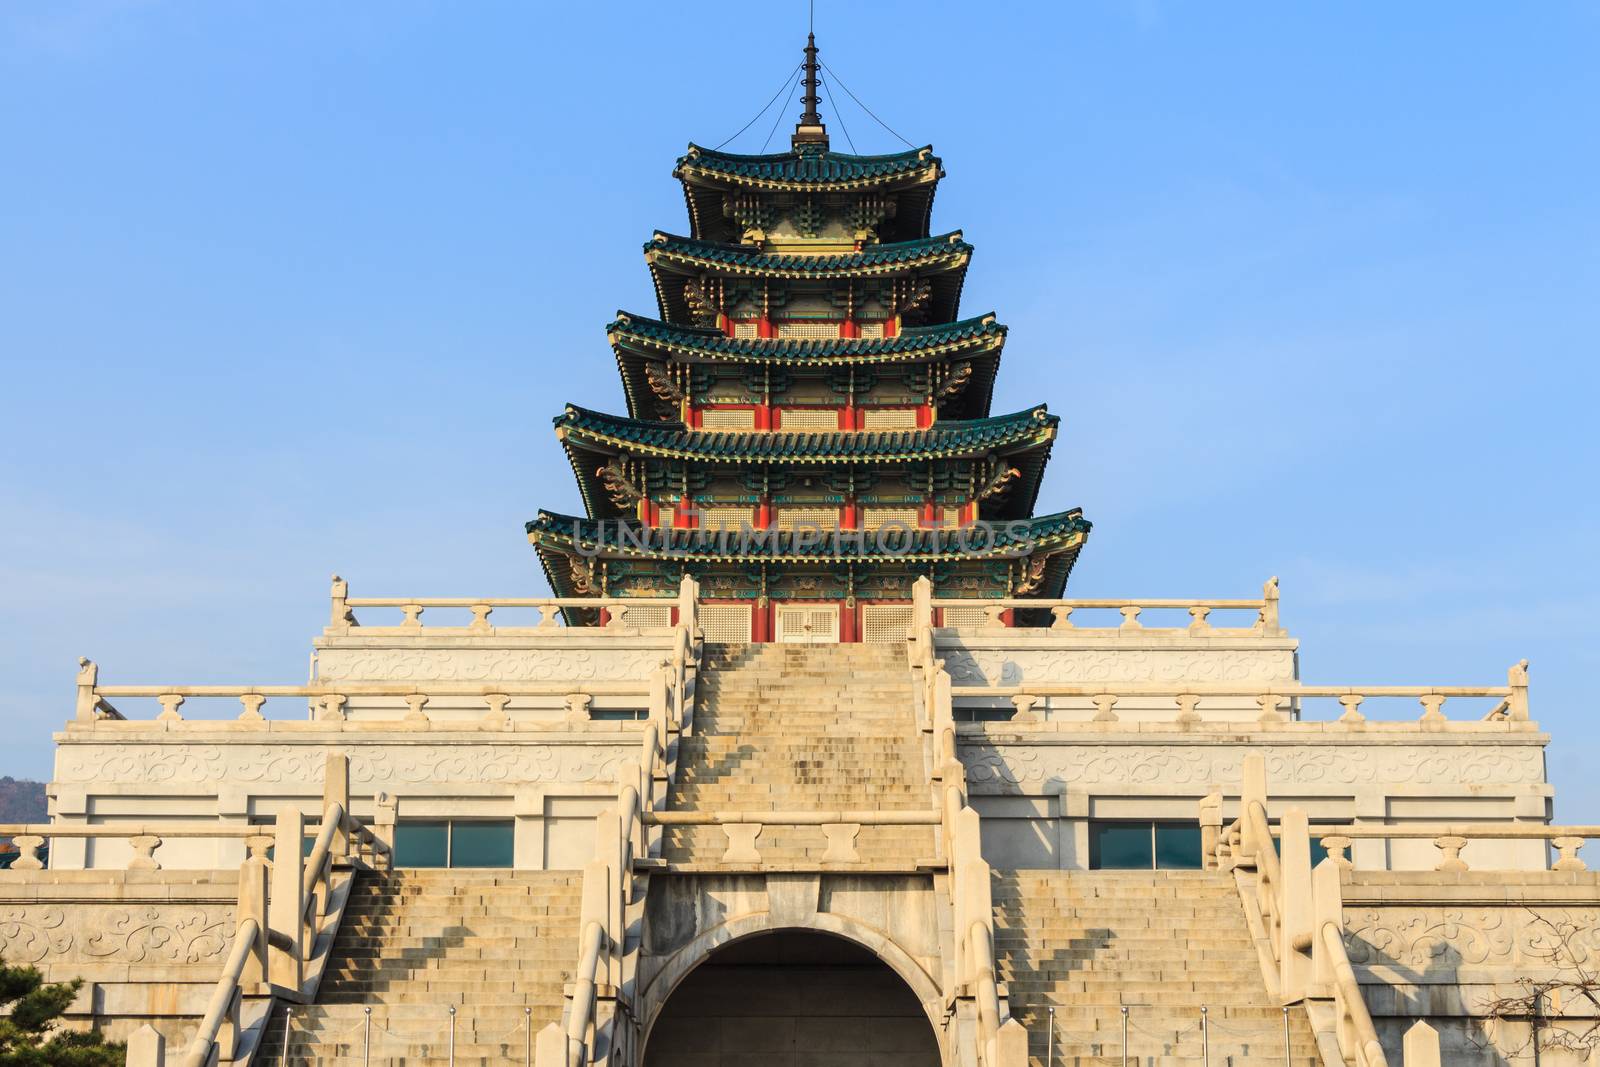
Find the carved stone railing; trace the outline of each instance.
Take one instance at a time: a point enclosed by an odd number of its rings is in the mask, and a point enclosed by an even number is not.
[[[80,660],[75,722],[99,724],[190,723],[201,729],[216,719],[186,720],[181,710],[189,700],[222,699],[239,701],[240,711],[230,722],[265,724],[269,721],[263,710],[269,700],[291,698],[311,709],[312,722],[326,724],[335,729],[347,721],[346,707],[355,698],[385,698],[404,702],[407,710],[393,721],[375,718],[372,710],[364,710],[361,722],[366,727],[388,722],[408,728],[434,724],[451,729],[511,729],[517,724],[506,708],[515,699],[533,697],[562,697],[566,720],[587,720],[596,698],[636,698],[641,711],[662,698],[661,688],[670,684],[665,673],[643,680],[469,683],[441,682],[330,682],[301,685],[180,685],[99,685],[96,663]],[[483,713],[479,720],[431,719],[426,707],[434,698],[474,698],[482,701]],[[163,709],[151,719],[133,719],[117,707],[110,698],[154,699]],[[675,644],[667,673],[676,672],[683,653]]]
[[[40,867],[32,851],[49,837],[129,838],[138,853],[131,869],[157,870],[154,854],[163,837],[245,839],[251,852],[240,868],[233,944],[192,1041],[182,1055],[183,1067],[208,1067],[247,1055],[259,1040],[275,998],[301,1003],[314,999],[348,895],[354,868],[388,869],[392,864],[391,843],[349,814],[349,772],[347,756],[330,753],[325,769],[323,801],[317,836],[309,853],[303,848],[307,820],[299,809],[280,809],[271,828],[149,824],[125,827],[29,826],[34,834],[19,834],[25,849],[8,877],[29,878]],[[165,1041],[143,1032],[128,1045],[127,1067],[162,1067],[166,1058]]]
[[[1510,667],[1506,686],[1472,686],[1320,685],[1291,681],[1187,682],[1164,683],[1107,681],[993,686],[953,686],[952,699],[970,706],[978,702],[987,707],[1008,699],[1021,715],[1037,715],[1034,709],[1051,697],[1087,700],[1097,709],[1090,720],[1049,720],[1065,728],[1094,728],[1121,720],[1115,708],[1125,697],[1172,701],[1172,723],[1197,726],[1205,721],[1199,707],[1208,698],[1252,699],[1261,709],[1257,721],[1267,726],[1302,720],[1301,701],[1317,698],[1334,698],[1345,709],[1337,719],[1327,722],[1355,729],[1440,726],[1452,722],[1442,710],[1450,699],[1486,699],[1494,702],[1475,718],[1478,722],[1530,724],[1526,660]],[[1410,698],[1422,706],[1422,715],[1408,722],[1371,720],[1360,710],[1363,703],[1379,698]]]
[[[1387,1067],[1388,1060],[1346,950],[1341,881],[1345,865],[1331,855],[1312,869],[1310,828],[1306,812],[1297,806],[1284,809],[1275,827],[1269,817],[1264,755],[1254,752],[1245,757],[1239,792],[1240,816],[1226,827],[1219,824],[1223,796],[1214,792],[1199,803],[1207,868],[1234,871],[1248,917],[1261,925],[1268,988],[1285,1005],[1304,1004],[1315,1029],[1321,1020],[1332,1020],[1322,1033],[1332,1037],[1340,1058],[1349,1067]],[[1403,1037],[1403,1067],[1440,1067],[1438,1031],[1419,1019]]]
[[[945,971],[946,1011],[953,1015],[954,1046],[960,1042],[963,1017],[960,1000],[971,1000],[966,1010],[976,1028],[972,1033],[978,1067],[1027,1067],[1027,1029],[1010,1015],[1009,1003],[1001,998],[994,946],[994,916],[991,867],[982,857],[979,813],[968,804],[966,773],[957,756],[951,678],[935,654],[933,585],[924,576],[913,583],[913,620],[907,646],[910,666],[917,681],[914,696],[917,728],[929,738],[927,764],[934,793],[939,800],[937,815],[939,847],[946,864],[952,952]],[[958,1051],[952,1062],[969,1062]]]
[[[1353,863],[1346,853],[1356,840],[1397,840],[1414,839],[1431,840],[1440,853],[1434,871],[1460,874],[1471,869],[1461,853],[1471,842],[1481,840],[1543,840],[1556,849],[1559,856],[1550,868],[1557,871],[1583,871],[1589,869],[1577,853],[1588,840],[1600,838],[1600,825],[1534,825],[1481,822],[1477,823],[1418,823],[1392,826],[1352,825],[1317,825],[1316,835],[1331,861],[1346,869],[1353,869]],[[1488,866],[1477,869],[1495,870],[1499,868]]]
[[[550,1023],[537,1036],[535,1062],[541,1067],[579,1067],[597,1058],[620,1064],[635,1062],[641,1023],[621,992],[637,961],[628,951],[627,933],[635,900],[635,866],[660,850],[659,823],[652,817],[665,799],[675,773],[676,739],[693,724],[690,717],[703,643],[696,607],[699,589],[693,578],[683,578],[672,655],[652,692],[649,717],[640,740],[639,756],[619,765],[616,805],[596,815],[593,858],[584,867],[581,892],[579,955],[562,1023]]]
[[[539,598],[490,597],[349,597],[347,582],[336,575],[332,579],[330,619],[326,635],[343,635],[357,632],[380,635],[429,633],[448,634],[527,634],[572,626],[572,612],[598,612],[599,625],[581,629],[618,633],[649,629],[663,630],[674,624],[672,614],[683,610],[681,599],[622,597]],[[378,627],[358,621],[357,608],[385,609],[401,613],[399,622]],[[458,625],[424,626],[423,614],[431,609],[470,613],[470,619],[463,619]],[[531,625],[509,627],[490,621],[494,613],[512,611],[531,612]]]
[[[1279,616],[1279,591],[1276,577],[1265,583],[1261,599],[1086,598],[1058,599],[1020,598],[934,598],[932,606],[941,613],[941,628],[1000,630],[1018,628],[1017,612],[1034,613],[1050,612],[1051,621],[1047,626],[1023,628],[1044,630],[1054,634],[1072,633],[1085,636],[1149,634],[1200,637],[1283,637]],[[1190,618],[1186,625],[1173,627],[1150,626],[1139,619],[1145,611],[1183,612]],[[1212,624],[1212,612],[1248,612],[1254,615],[1247,626],[1219,627]],[[1115,625],[1099,627],[1081,625],[1084,612],[1116,612],[1120,619]],[[982,612],[982,621],[970,626],[967,622]]]

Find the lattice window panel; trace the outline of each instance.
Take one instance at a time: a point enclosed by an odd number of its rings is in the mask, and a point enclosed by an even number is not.
[[[784,431],[797,432],[824,432],[837,431],[839,419],[837,410],[829,408],[797,408],[795,409],[782,409],[779,414],[779,428]]]
[[[833,321],[791,321],[777,323],[777,334],[779,338],[790,339],[837,339],[840,335],[840,323]]]
[[[963,524],[962,516],[965,509],[960,507],[945,507],[940,510],[941,529],[952,530],[960,528]]]
[[[781,531],[794,531],[803,524],[809,527],[827,530],[838,529],[840,514],[838,508],[802,507],[783,507],[776,508],[776,526]]]
[[[755,523],[755,514],[752,508],[745,506],[727,506],[720,505],[701,507],[700,512],[701,528],[709,530],[737,530],[748,527],[753,527]]]
[[[778,642],[793,643],[837,643],[839,634],[839,609],[837,605],[821,606],[777,605],[775,609],[776,633]]]
[[[909,604],[869,604],[862,607],[862,641],[868,643],[901,643],[909,636],[913,620],[913,607]]]
[[[862,512],[862,528],[868,530],[876,530],[895,522],[908,530],[916,530],[919,525],[919,510],[914,507],[863,507]]]
[[[743,338],[754,339],[759,337],[759,324],[753,320],[748,322],[735,322],[733,325],[734,331],[733,336],[736,338]]]
[[[668,627],[672,625],[671,615],[672,605],[652,606],[629,605],[623,619],[623,624],[628,627],[641,628]]]
[[[863,322],[859,324],[860,336],[866,339],[880,339],[886,336],[886,327],[884,322]]]
[[[750,643],[752,636],[752,609],[750,605],[740,604],[702,604],[699,609],[699,619],[707,641],[722,643]]]
[[[980,607],[947,607],[942,610],[943,626],[966,629],[975,629],[984,627],[987,622],[987,609]]]
[[[701,429],[709,431],[727,431],[752,430],[755,426],[755,412],[751,409],[713,409],[701,411]]]
[[[913,409],[869,409],[861,411],[862,427],[867,430],[917,429],[917,411]]]

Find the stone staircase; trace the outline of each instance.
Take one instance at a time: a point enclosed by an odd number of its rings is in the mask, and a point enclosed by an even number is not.
[[[1030,1031],[1030,1063],[1044,1067],[1049,1007],[1055,1007],[1054,1067],[1114,1067],[1123,1063],[1121,1005],[1129,1006],[1129,1063],[1144,1066],[1202,1062],[1200,1007],[1209,1008],[1209,1062],[1216,1067],[1284,1067],[1283,1010],[1269,999],[1243,909],[1231,875],[1196,871],[1090,871],[1012,870],[995,872],[996,953],[1000,979],[1008,984],[1012,1012]],[[1321,1064],[1312,1033],[1302,1009],[1290,1010],[1289,1062],[1299,1067]]]
[[[669,795],[667,808],[678,811],[763,812],[778,810],[931,810],[933,803],[914,717],[912,677],[901,645],[761,645],[708,645],[698,681],[693,734],[680,741],[677,782]],[[926,826],[863,826],[856,841],[861,866],[898,865],[908,869],[934,855],[934,829]],[[827,843],[821,827],[764,827],[756,843],[764,865],[817,864]],[[664,859],[675,865],[716,865],[729,842],[720,826],[671,827],[664,843]]]
[[[283,1058],[283,1016],[276,1014],[254,1062],[264,1065],[377,1065],[423,1067],[449,1064],[450,1008],[455,1006],[455,1064],[459,1067],[483,1067],[523,1062],[529,1007],[533,1034],[562,1015],[563,987],[576,963],[581,873],[460,869],[361,874],[346,910],[316,1004],[295,1008],[290,1028],[289,1055]],[[366,1007],[372,1008],[370,1061],[364,1059]]]

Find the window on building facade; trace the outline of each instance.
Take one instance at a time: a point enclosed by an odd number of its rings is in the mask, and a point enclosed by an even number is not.
[[[1090,868],[1106,870],[1127,869],[1169,869],[1190,870],[1202,868],[1201,832],[1198,823],[1138,821],[1095,821],[1090,823]]]
[[[434,820],[402,820],[395,826],[395,866],[419,868],[510,868],[514,861],[514,824],[512,820],[438,819]]]
[[[875,430],[917,429],[917,412],[915,408],[866,408],[861,411],[861,425],[864,430]]]
[[[840,323],[836,321],[805,321],[797,320],[780,322],[776,325],[777,337],[788,339],[837,339],[840,335]]]
[[[837,529],[839,525],[839,509],[832,507],[783,506],[776,509],[776,526],[781,531],[792,531],[804,526],[827,530]]]
[[[733,337],[738,338],[756,339],[759,335],[759,324],[754,320],[735,322],[733,326]]]
[[[778,426],[780,430],[792,432],[828,432],[837,430],[839,423],[838,410],[831,408],[786,408],[780,410],[778,416]]]
[[[700,428],[709,431],[733,431],[755,429],[755,410],[750,408],[703,409],[700,413]]]
[[[880,339],[886,336],[886,327],[884,321],[875,321],[873,322],[863,322],[859,324],[860,336],[863,338]]]

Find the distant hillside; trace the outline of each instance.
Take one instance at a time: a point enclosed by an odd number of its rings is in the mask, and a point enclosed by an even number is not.
[[[0,778],[0,823],[14,823],[43,822],[47,820],[47,809],[44,783],[35,781],[19,780],[7,776]]]

